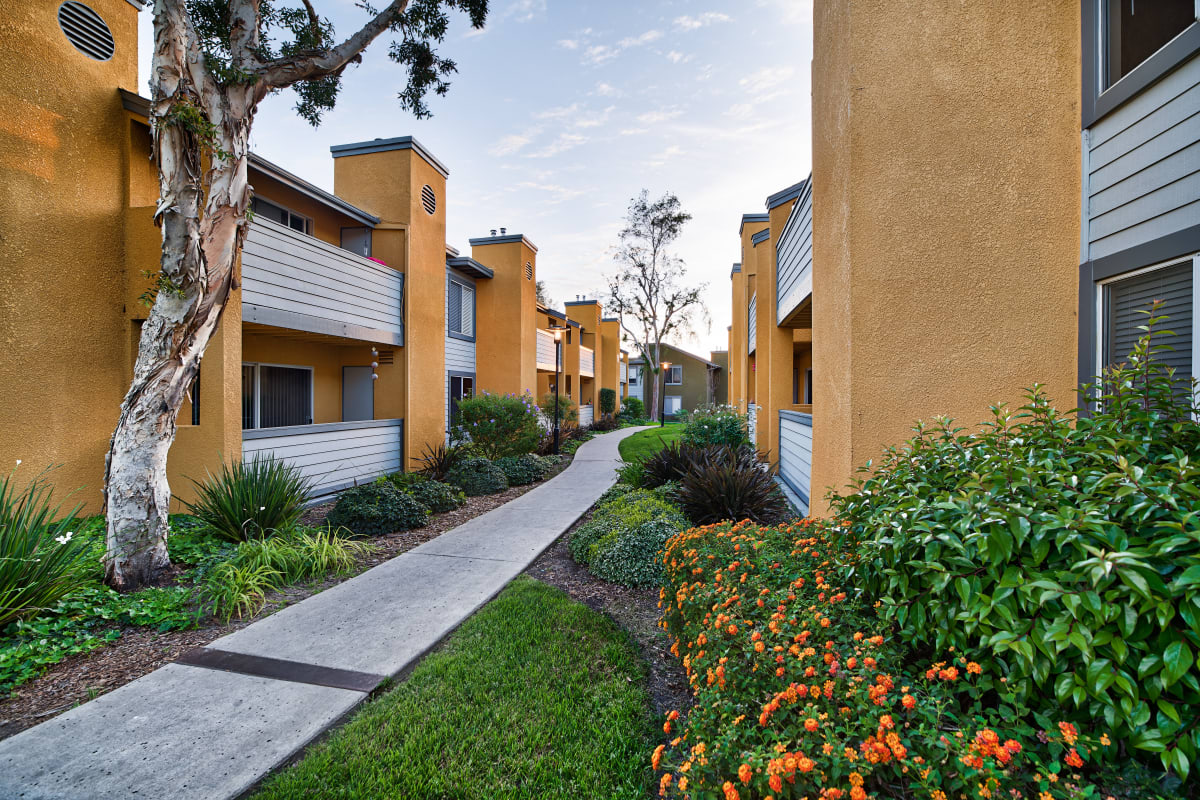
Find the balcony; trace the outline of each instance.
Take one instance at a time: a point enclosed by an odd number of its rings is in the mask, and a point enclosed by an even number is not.
[[[251,222],[242,255],[242,312],[244,321],[288,329],[403,347],[403,273],[261,217]]]
[[[803,515],[809,512],[813,438],[812,433],[813,418],[812,414],[780,409],[779,414],[779,468],[778,477],[789,499]]]
[[[776,303],[776,325],[790,327],[811,327],[812,265],[812,191],[811,176],[797,200],[777,242]]]
[[[622,360],[620,363],[620,375],[619,382],[623,384],[628,384],[628,363]]]
[[[749,304],[747,318],[747,353],[754,353],[756,349],[757,304],[757,295],[755,294],[751,299]]]
[[[580,346],[580,362],[579,373],[581,377],[594,377],[594,373],[595,358],[593,349],[582,346]]]
[[[536,369],[553,372],[557,371],[558,366],[556,356],[556,343],[553,335],[549,330],[539,329],[536,332],[537,336],[536,345]]]
[[[268,453],[298,467],[303,475],[314,482],[312,497],[321,497],[351,486],[366,483],[381,475],[400,471],[402,458],[403,421],[398,418],[243,430],[243,459],[250,458],[257,453]]]
[[[591,405],[585,405],[578,408],[578,423],[579,427],[584,428],[591,426],[594,422],[594,407]]]

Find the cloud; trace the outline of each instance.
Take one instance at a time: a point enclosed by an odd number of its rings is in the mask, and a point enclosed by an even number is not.
[[[597,127],[606,123],[617,106],[609,106],[599,111],[584,108],[578,103],[574,103],[568,106],[564,106],[547,109],[533,114],[536,119],[561,121],[571,127],[584,128]]]
[[[813,0],[758,0],[757,6],[768,8],[776,21],[791,25],[813,25]]]
[[[671,50],[666,55],[667,59],[676,64],[683,62],[690,61],[692,57],[691,55],[686,55],[678,51]]]
[[[530,21],[546,11],[546,0],[515,0],[500,14],[504,18],[513,18],[520,22],[525,22]]]
[[[575,187],[565,187],[558,184],[544,182],[524,181],[517,184],[518,188],[527,189],[544,193],[550,195],[548,202],[557,204],[583,195],[588,191]]]
[[[655,28],[634,36],[625,37],[612,45],[604,44],[598,44],[587,47],[585,51],[583,60],[585,64],[598,65],[606,63],[614,59],[626,50],[647,45],[663,37],[663,33]]]
[[[557,42],[558,46],[564,49],[571,50],[577,50],[580,45],[579,41],[574,39],[562,39]]]
[[[651,29],[635,37],[627,37],[622,39],[617,43],[617,47],[621,49],[627,49],[631,47],[646,45],[663,37],[662,31]]]
[[[760,69],[741,79],[738,84],[751,93],[758,95],[768,94],[778,87],[782,86],[794,76],[796,70],[791,66],[773,66]]]
[[[560,119],[577,114],[580,108],[579,103],[575,103],[569,106],[556,107],[535,113],[534,117],[540,119]]]
[[[663,109],[644,113],[638,116],[637,120],[645,124],[655,124],[664,122],[673,119],[682,115],[682,110],[678,109]]]
[[[638,135],[649,132],[649,128],[627,128],[619,131],[619,135],[626,136]]]
[[[620,96],[622,93],[620,90],[605,82],[601,82],[596,85],[595,93],[601,96],[612,97]]]
[[[694,17],[686,15],[678,17],[674,20],[675,26],[682,30],[689,31],[694,30],[717,23],[727,22],[731,22],[731,17],[723,13],[717,12],[704,12]]]
[[[535,131],[530,131],[522,134],[514,134],[503,137],[490,147],[488,152],[493,156],[498,157],[513,155],[517,153],[532,141]]]
[[[571,133],[561,133],[554,141],[537,151],[525,154],[526,158],[549,158],[577,147],[588,141],[587,137],[579,134]]]

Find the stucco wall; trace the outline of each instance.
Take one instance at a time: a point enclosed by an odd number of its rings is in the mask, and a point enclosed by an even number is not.
[[[904,440],[914,420],[945,413],[970,424],[986,419],[991,402],[1019,403],[1023,387],[1040,380],[1066,408],[1074,402],[1079,231],[1079,3],[1063,1],[972,5],[942,0],[918,6],[873,0],[819,0],[814,13],[814,373],[818,376],[814,420],[814,511],[822,512],[824,487],[848,483],[853,467],[877,456],[883,446]]]

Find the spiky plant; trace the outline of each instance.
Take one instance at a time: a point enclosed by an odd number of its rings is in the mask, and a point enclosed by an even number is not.
[[[209,474],[205,481],[192,481],[196,488],[196,501],[184,503],[193,514],[219,535],[232,541],[244,541],[266,537],[274,532],[290,530],[300,518],[306,500],[312,489],[312,481],[304,476],[296,466],[268,454],[256,453],[251,459],[222,464],[216,475]]]

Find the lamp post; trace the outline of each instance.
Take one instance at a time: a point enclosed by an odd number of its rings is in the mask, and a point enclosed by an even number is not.
[[[560,454],[560,429],[559,420],[560,412],[559,393],[561,365],[561,341],[563,328],[553,325],[549,327],[553,332],[555,344],[556,356],[554,415],[553,425],[554,431],[554,454]]]
[[[663,376],[662,381],[662,386],[660,404],[660,428],[665,427],[665,390],[668,372],[672,364],[668,361],[664,361],[660,363],[660,368]]]

